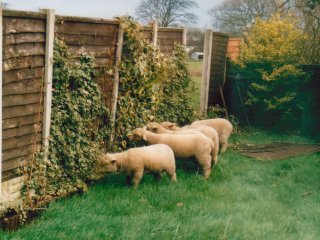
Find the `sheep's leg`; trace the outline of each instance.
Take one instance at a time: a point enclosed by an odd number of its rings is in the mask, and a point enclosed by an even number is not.
[[[221,141],[221,145],[220,152],[223,153],[226,151],[228,144],[228,142],[226,141]]]
[[[218,160],[219,146],[219,141],[214,141],[214,147],[213,147],[211,155],[212,155],[212,166],[217,164]]]
[[[136,171],[133,175],[133,187],[136,188],[138,186],[143,174],[143,168],[142,170]]]
[[[170,179],[172,182],[176,182],[177,180],[176,173],[174,172],[171,176],[169,173]]]
[[[203,176],[205,179],[209,178],[209,177],[211,173],[211,167],[209,166],[202,166],[202,172]]]
[[[127,185],[131,186],[130,185],[132,184],[132,178],[133,178],[132,174],[128,174],[126,177],[126,181]]]
[[[202,172],[203,176],[205,179],[209,178],[209,177],[211,173],[211,157],[209,154],[208,156],[197,158],[199,157],[196,157],[202,169]]]
[[[230,135],[230,133],[228,132],[223,132],[221,135],[220,139],[221,147],[220,152],[223,153],[226,151],[228,144],[228,139]]]
[[[213,162],[212,166],[217,164],[218,160],[218,152],[215,151],[214,153]]]
[[[160,181],[161,180],[161,176],[160,172],[157,172],[153,173],[153,175],[156,181]]]
[[[170,170],[166,170],[166,172],[168,175],[168,176],[172,182],[176,182],[177,180],[175,170],[174,170],[168,169]]]

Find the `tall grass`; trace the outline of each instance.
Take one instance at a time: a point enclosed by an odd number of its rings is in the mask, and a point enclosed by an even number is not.
[[[96,184],[90,187],[88,192],[82,195],[53,202],[43,216],[31,225],[13,233],[6,233],[0,232],[0,239],[246,239],[319,239],[320,233],[320,161],[319,154],[303,155],[279,161],[260,161],[242,156],[229,148],[226,153],[219,156],[218,164],[213,170],[212,175],[207,181],[202,179],[192,161],[178,160],[177,184],[171,184],[166,175],[158,184],[150,175],[145,175],[138,189],[134,190],[125,186],[124,175],[109,175]],[[245,136],[234,136],[232,142],[261,143],[276,141],[311,142],[311,140],[296,136],[271,134],[267,132],[255,132]]]

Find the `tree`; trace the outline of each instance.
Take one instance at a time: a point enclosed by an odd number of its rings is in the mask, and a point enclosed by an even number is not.
[[[198,6],[196,2],[192,0],[142,0],[136,10],[136,14],[139,20],[145,22],[156,21],[159,26],[167,27],[167,26],[180,23],[195,23],[197,20],[197,16],[190,11],[193,8]]]
[[[278,11],[282,8],[287,8],[290,1],[284,1],[280,3],[276,0],[225,0],[223,3],[214,8],[209,11],[209,13],[213,18],[213,26],[219,30],[231,34],[235,36],[242,36],[243,32],[247,31],[252,25],[257,17],[265,20]]]
[[[257,19],[255,23],[246,35],[246,39],[241,46],[241,52],[237,62],[240,67],[236,72],[241,72],[247,76],[247,79],[241,80],[246,87],[244,99],[249,109],[251,120],[264,126],[268,125],[272,127],[277,126],[285,129],[285,127],[292,128],[298,127],[302,114],[302,109],[304,102],[304,98],[302,89],[309,77],[299,68],[299,64],[305,63],[302,53],[306,36],[300,28],[298,21],[290,17],[281,17],[278,13],[267,20]]]
[[[192,53],[195,52],[203,52],[204,36],[204,30],[199,28],[188,28],[187,33],[187,46],[191,48],[188,52],[188,54],[190,57]]]
[[[296,0],[296,8],[299,14],[301,20],[301,24],[303,27],[305,32],[308,36],[308,38],[304,45],[305,45],[304,52],[305,57],[309,63],[314,64],[320,64],[320,7],[320,0]]]

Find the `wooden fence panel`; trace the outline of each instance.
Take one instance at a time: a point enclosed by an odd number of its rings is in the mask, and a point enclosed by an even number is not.
[[[70,64],[78,62],[82,54],[87,54],[95,57],[95,67],[98,72],[95,81],[101,86],[105,103],[115,113],[114,104],[116,100],[115,88],[116,90],[115,80],[119,74],[117,70],[121,56],[121,49],[119,41],[121,37],[120,25],[117,20],[111,20],[61,16],[55,16],[53,9],[38,13],[7,10],[3,12],[2,23],[2,86],[2,156],[0,168],[0,191],[3,181],[7,187],[10,181],[17,181],[16,169],[30,160],[35,152],[40,150],[42,146],[46,147],[45,140],[48,136],[48,120],[50,124],[50,112],[46,114],[50,106],[51,100],[47,98],[51,88],[52,40],[53,24],[55,28],[55,36],[65,42],[71,55]],[[176,42],[181,44],[185,44],[185,33],[184,29],[166,28],[158,28],[156,24],[144,27],[143,32],[146,40],[159,48],[165,55],[171,53]]]
[[[180,28],[165,28],[159,27],[158,30],[158,45],[161,52],[165,54],[170,54],[174,49],[174,47],[175,43],[184,44],[183,42],[184,36],[184,29]]]
[[[143,27],[143,31],[144,39],[146,40],[150,43],[152,43],[153,42],[154,30],[152,26],[145,26]]]
[[[226,74],[226,58],[228,41],[229,37],[225,34],[216,32],[212,32],[211,30],[207,30],[204,45],[205,49],[204,60],[204,66],[202,76],[202,82],[200,104],[200,109],[205,112],[210,105],[214,105],[218,104],[223,107],[224,102],[223,95],[222,97],[223,92],[222,90],[225,82]]]
[[[42,107],[40,103],[42,100],[42,91],[44,71],[46,19],[44,13],[31,14],[13,11],[3,11],[3,18],[3,79],[2,94],[3,98],[2,121],[2,140],[3,144],[2,151],[2,182],[7,181],[15,177],[15,169],[20,166],[22,162],[28,162],[31,158],[31,153],[37,148],[41,147],[41,137]]]
[[[222,107],[222,102],[220,88],[223,88],[225,82],[226,72],[226,58],[228,39],[228,35],[220,33],[213,32],[212,43],[211,61],[210,74],[209,93],[208,102],[208,106],[213,105],[220,104]]]
[[[113,74],[107,70],[112,70],[115,63],[115,55],[117,47],[119,25],[118,21],[101,20],[85,18],[56,16],[56,36],[65,42],[68,48],[69,52],[76,62],[82,54],[87,54],[95,57],[95,63],[98,71],[98,75],[96,78],[97,83],[99,84],[103,91],[103,97],[106,104],[110,109],[111,105],[113,86]]]
[[[239,56],[240,52],[240,44],[242,39],[240,38],[229,38],[227,50],[227,57],[231,60],[233,61]]]

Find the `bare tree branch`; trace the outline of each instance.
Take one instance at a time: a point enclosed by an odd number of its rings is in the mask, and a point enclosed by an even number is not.
[[[164,27],[175,24],[180,23],[186,24],[187,23],[194,23],[197,21],[197,17],[193,12],[192,14],[192,9],[198,6],[196,2],[192,0],[142,0],[136,10],[136,14],[139,20],[145,22],[156,21],[159,25]]]
[[[218,6],[210,10],[209,13],[213,19],[213,26],[218,30],[226,32],[235,35],[240,35],[250,27],[257,17],[264,19],[266,19],[273,14],[279,10],[279,0],[227,0]]]

